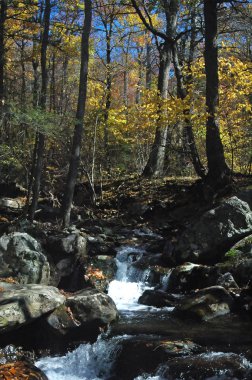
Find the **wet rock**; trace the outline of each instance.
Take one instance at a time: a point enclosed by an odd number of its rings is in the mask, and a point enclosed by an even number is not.
[[[178,358],[173,359],[166,364],[167,368],[166,370],[162,369],[162,377],[172,380],[180,378],[191,380],[197,379],[198,380],[214,379],[229,380],[239,379],[244,380],[249,380],[252,376],[252,363],[248,362],[243,356],[231,353],[208,353],[206,354],[200,354],[195,356]]]
[[[173,269],[169,278],[169,281],[167,285],[167,291],[176,292],[187,292],[193,290],[200,289],[216,285],[217,284],[217,280],[219,276],[217,268],[201,265],[190,263],[186,263]]]
[[[139,298],[138,303],[145,305],[152,306],[159,308],[164,307],[174,307],[179,301],[179,297],[175,295],[169,294],[162,290],[145,290],[141,297]]]
[[[31,362],[35,360],[35,356],[34,352],[24,351],[22,347],[17,347],[13,345],[9,345],[3,348],[0,348],[0,365],[5,364],[9,362],[19,361],[22,360],[26,360]]]
[[[46,257],[42,251],[41,245],[36,240],[26,233],[15,232],[7,235],[3,235],[0,239],[0,277],[12,277],[22,284],[34,283],[35,284],[49,284],[50,278],[50,267]]]
[[[8,363],[6,364],[0,365],[0,378],[3,379],[24,380],[48,380],[47,376],[39,369],[30,363],[28,362],[21,361],[17,361],[17,362]]]
[[[160,363],[165,362],[171,358],[178,357],[195,353],[202,352],[202,348],[198,345],[188,340],[181,341],[177,340],[160,339],[151,337],[126,339],[121,342],[121,348],[114,367],[114,375],[113,379],[130,380],[134,379],[138,376],[145,372],[149,373],[154,372]]]
[[[238,241],[238,240],[252,232],[252,213],[247,203],[244,202],[236,197],[232,197],[222,202],[222,203],[217,207],[204,213],[199,219],[188,227],[181,235],[173,253],[173,256],[176,262],[187,261],[196,262],[216,262],[222,255],[224,249]]]
[[[8,332],[31,322],[45,314],[55,309],[65,301],[65,297],[59,292],[59,290],[53,287],[33,284],[25,285],[21,286],[21,285],[8,284],[1,282],[0,285],[0,333]]]
[[[101,325],[106,325],[117,319],[118,313],[114,301],[107,295],[95,289],[84,289],[67,298],[66,305],[68,307],[72,310],[74,317],[79,320],[82,324],[89,323],[97,323]]]
[[[180,302],[174,309],[174,314],[178,316],[195,318],[200,320],[207,321],[216,317],[224,315],[229,314],[234,305],[234,300],[227,290],[220,286],[214,286],[194,292],[194,294],[184,297]]]
[[[228,289],[239,288],[239,287],[234,279],[234,278],[231,273],[228,272],[221,275],[220,276],[217,281],[217,285],[221,286],[228,290]]]
[[[46,319],[47,327],[49,326],[52,332],[58,335],[66,336],[69,339],[74,339],[88,336],[97,337],[98,333],[108,326],[112,322],[118,318],[118,313],[115,305],[112,299],[107,295],[95,289],[85,289],[68,296],[64,305],[62,305],[51,313]]]

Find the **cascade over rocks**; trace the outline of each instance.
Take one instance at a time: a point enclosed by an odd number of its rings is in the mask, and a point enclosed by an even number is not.
[[[23,285],[18,285],[0,282],[0,333],[4,333],[20,327],[31,322],[45,314],[53,310],[64,303],[65,297],[61,294],[57,288],[41,285],[33,284]]]
[[[27,284],[31,283],[48,285],[50,280],[50,267],[46,257],[42,251],[41,245],[36,240],[26,233],[15,232],[7,235],[3,235],[0,239],[0,277],[6,278],[7,277],[12,277],[22,284]]]
[[[223,251],[239,240],[252,232],[252,214],[249,205],[235,196],[225,200],[217,207],[206,212],[195,222],[190,225],[181,235],[172,255],[173,259],[177,263],[188,261],[196,263],[201,262],[215,262],[222,257]]]

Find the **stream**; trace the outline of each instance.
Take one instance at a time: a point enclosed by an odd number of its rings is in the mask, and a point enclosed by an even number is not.
[[[149,274],[148,270],[139,270],[132,264],[145,253],[144,246],[134,244],[120,247],[116,257],[117,271],[115,279],[109,285],[108,293],[114,301],[118,309],[120,316],[119,322],[112,326],[107,333],[102,333],[94,344],[82,344],[76,349],[63,356],[55,357],[43,357],[35,363],[47,376],[49,380],[118,380],[122,379],[139,380],[158,380],[169,379],[174,380],[178,379],[183,380],[213,380],[218,379],[223,380],[252,379],[252,364],[244,354],[238,351],[234,353],[233,347],[222,344],[222,351],[210,344],[205,351],[194,354],[185,354],[183,358],[175,356],[171,358],[171,362],[165,364],[163,353],[160,357],[160,361],[153,369],[151,363],[152,354],[155,362],[158,351],[158,345],[151,349],[151,353],[143,358],[143,363],[139,357],[139,366],[137,361],[139,352],[135,351],[136,347],[140,351],[156,342],[162,342],[166,339],[180,339],[184,326],[174,325],[172,334],[167,329],[167,321],[171,320],[171,314],[172,308],[157,308],[138,304],[138,300],[144,290],[152,288],[148,282]],[[169,275],[165,274],[161,279],[161,284],[166,285],[169,280]],[[130,375],[130,366],[136,367],[134,375]],[[127,353],[122,355],[124,345]],[[121,370],[124,375],[120,375],[120,362],[122,366]],[[186,326],[187,332],[191,326]],[[129,355],[128,360],[123,357]],[[209,365],[209,371],[205,370]]]

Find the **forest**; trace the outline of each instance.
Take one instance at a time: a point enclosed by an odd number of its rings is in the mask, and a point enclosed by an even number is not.
[[[252,380],[252,375],[252,128],[252,1],[246,0],[0,0],[0,380],[233,380]]]
[[[0,176],[1,182],[17,182],[28,189],[28,203],[30,207],[30,218],[33,219],[40,191],[58,196],[64,191],[64,214],[72,202],[71,187],[77,181],[88,181],[93,189],[105,178],[117,178],[124,175],[138,175],[150,178],[168,176],[211,178],[210,182],[222,182],[224,177],[233,173],[251,174],[251,5],[249,1],[185,1],[119,1],[115,0],[86,2],[74,1],[27,1],[1,1],[0,55],[0,97],[1,111]]]

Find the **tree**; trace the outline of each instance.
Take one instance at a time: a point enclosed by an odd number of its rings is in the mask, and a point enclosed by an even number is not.
[[[49,42],[50,17],[51,13],[51,0],[45,0],[45,6],[43,20],[43,31],[41,45],[41,89],[40,106],[42,110],[46,110],[47,88],[48,77],[47,66],[47,50]],[[33,194],[31,206],[29,212],[29,217],[31,221],[33,220],[36,212],[39,194],[41,181],[41,177],[43,168],[43,157],[45,146],[45,137],[44,133],[38,132],[35,144],[36,154],[36,160],[34,180],[33,190]]]
[[[1,0],[0,19],[0,118],[2,113],[2,108],[4,104],[5,91],[4,84],[4,76],[5,56],[5,26],[7,15],[7,0]]]
[[[83,131],[83,126],[85,111],[87,92],[87,81],[89,57],[89,39],[91,30],[92,18],[92,4],[91,0],[85,0],[85,14],[82,32],[81,45],[81,61],[79,85],[79,91],[77,107],[75,128],[73,138],[69,169],[64,195],[62,208],[63,220],[63,225],[68,226],[70,222],[71,210],[74,192],[80,161],[81,147]]]
[[[136,1],[132,0],[132,4],[141,20],[147,29],[152,32],[155,37],[159,37],[164,41],[158,45],[159,57],[158,91],[161,99],[168,99],[168,90],[170,69],[172,61],[172,48],[175,41],[176,34],[177,20],[180,3],[178,0],[175,0],[159,2],[159,5],[164,13],[166,26],[164,32],[157,30],[152,24],[150,15],[143,1],[142,5],[145,15]],[[166,143],[168,131],[168,125],[164,126],[162,125],[160,116],[156,129],[154,142],[151,151],[148,161],[143,172],[143,176],[150,177],[160,177],[163,173],[166,149]]]
[[[208,167],[207,182],[215,187],[223,186],[229,179],[230,171],[225,160],[224,151],[221,139],[217,117],[218,110],[219,90],[218,59],[217,36],[217,8],[218,6],[216,0],[204,0],[205,37],[205,48],[204,53],[206,77],[206,105],[208,114],[206,128],[206,151],[208,163]]]

